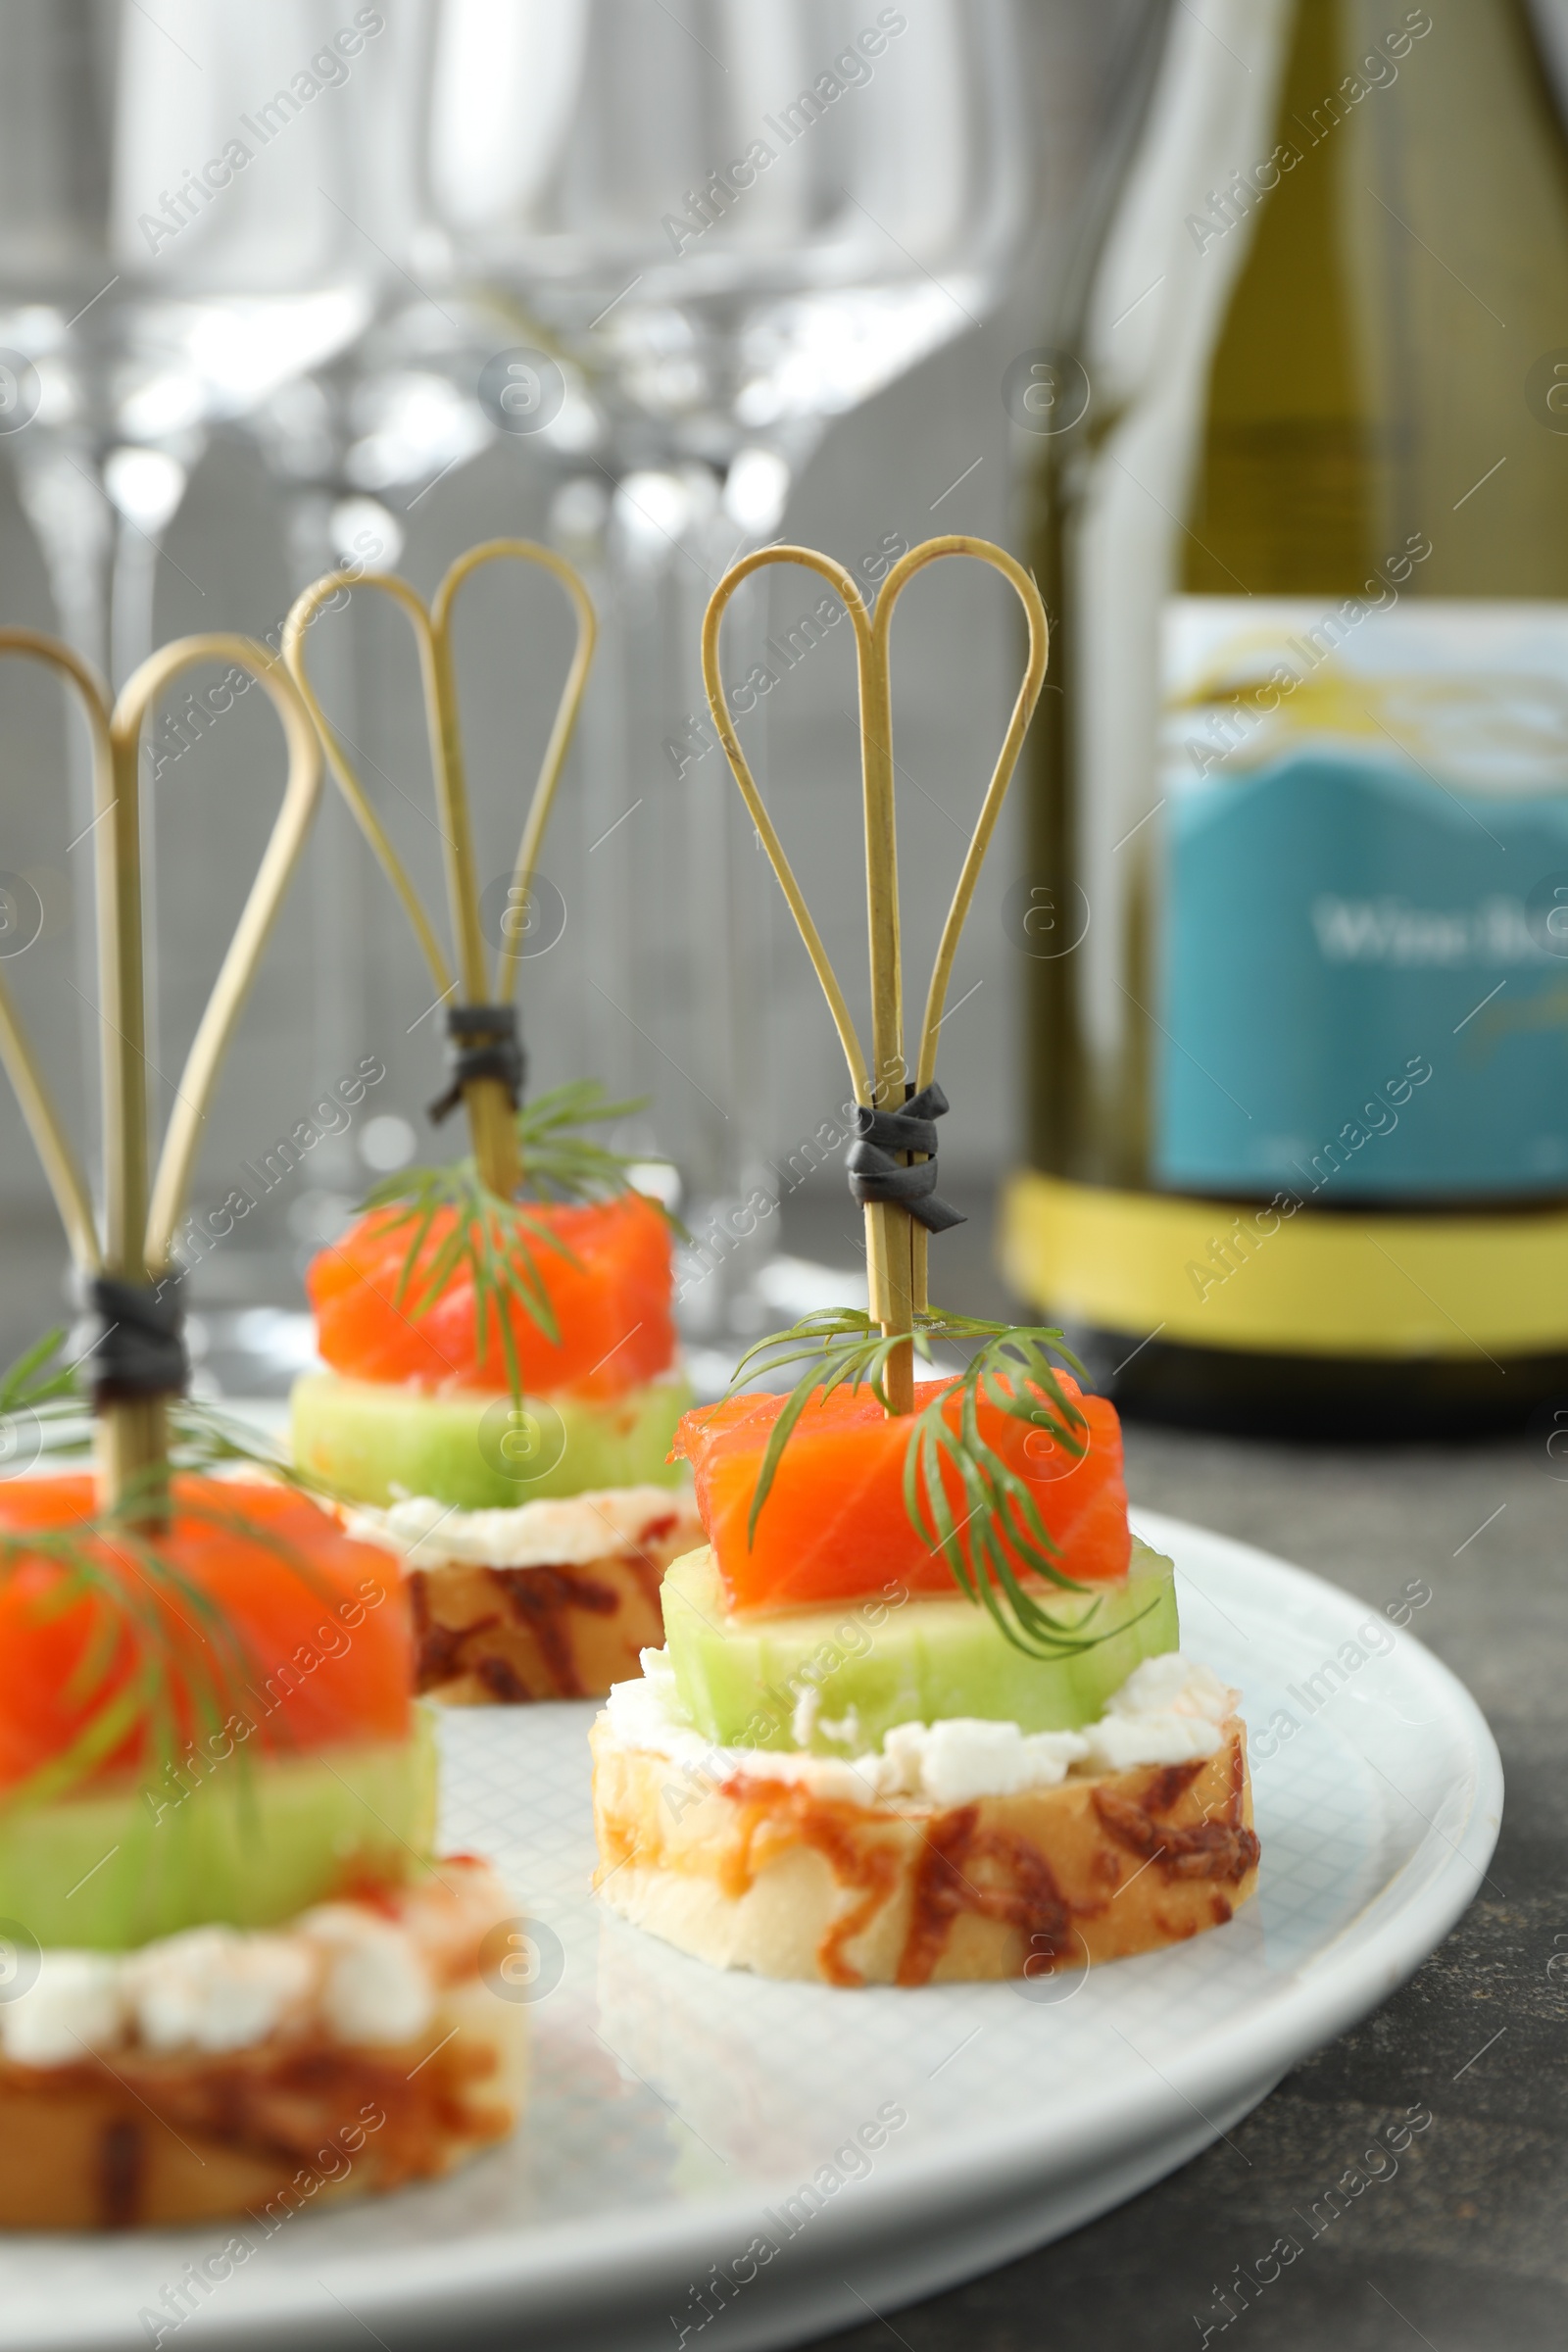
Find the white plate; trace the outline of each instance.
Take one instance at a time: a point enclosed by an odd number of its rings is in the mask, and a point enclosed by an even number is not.
[[[725,2351],[797,2342],[906,2302],[1076,2227],[1186,2160],[1252,2107],[1289,2067],[1385,1999],[1457,1920],[1478,1886],[1497,1837],[1503,1787],[1494,1742],[1469,1694],[1418,1642],[1336,1589],[1247,1546],[1147,1512],[1137,1524],[1180,1564],[1184,1645],[1239,1684],[1254,1739],[1286,1711],[1254,1761],[1261,1892],[1234,1922],[1186,1945],[1043,1984],[839,1991],[712,1973],[605,1914],[592,1900],[586,1705],[453,1713],[445,1719],[448,1842],[492,1853],[563,1949],[562,1980],[533,2009],[536,2082],[517,2140],[448,2183],[263,2230],[255,2224],[107,2239],[13,2238],[0,2248],[0,2348],[147,2346],[164,2290],[237,2233],[256,2249],[164,2344],[425,2342],[445,2348],[489,2324],[513,2346]],[[906,2116],[874,2153],[834,2157],[887,2108]]]

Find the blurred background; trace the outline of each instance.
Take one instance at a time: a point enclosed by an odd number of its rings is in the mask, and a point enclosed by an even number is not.
[[[258,18],[217,0],[8,0],[0,14],[0,620],[63,630],[120,681],[153,645],[213,627],[276,638],[294,594],[333,561],[399,569],[423,593],[475,538],[513,532],[558,545],[584,567],[605,614],[605,640],[543,862],[559,902],[520,992],[534,1088],[584,1073],[650,1103],[616,1140],[674,1159],[701,1258],[686,1300],[695,1344],[728,1344],[729,1297],[763,1280],[762,1315],[817,1301],[808,1271],[765,1274],[775,1256],[854,1266],[858,1217],[815,1136],[843,1113],[846,1074],[816,985],[744,827],[700,698],[695,630],[710,584],[740,548],[783,535],[827,551],[873,588],[899,551],[941,529],[1015,537],[1006,368],[1040,334],[1149,4],[888,11],[783,7],[766,41],[741,40],[734,11],[581,8],[282,5]],[[238,1184],[261,1198],[191,1277],[196,1346],[222,1389],[279,1393],[302,1357],[301,1266],[377,1174],[438,1153],[420,1107],[440,1089],[441,1045],[424,968],[384,881],[332,789],[243,1022],[202,1150],[194,1207],[209,1216]],[[158,904],[154,1095],[166,1103],[280,787],[274,722],[214,674],[189,679],[149,735]],[[741,721],[838,964],[863,999],[863,898],[853,655],[804,573],[779,570],[726,633],[726,667],[739,686],[770,637],[777,679]],[[81,1135],[92,1131],[90,890],[77,733],[52,685],[11,662],[0,671],[0,861],[17,902],[6,970]],[[1016,680],[1020,630],[1002,585],[966,569],[908,598],[897,640],[901,852],[911,958],[928,955]],[[990,1199],[1021,1137],[1017,958],[1001,919],[1021,821],[1014,810],[991,859],[952,991],[944,1183],[975,1215],[946,1253],[952,1297],[994,1304]],[[506,871],[570,649],[565,612],[547,582],[499,577],[469,591],[459,639],[470,781],[486,873]],[[316,626],[312,668],[405,853],[434,896],[438,846],[415,674],[396,615],[364,597]],[[0,1348],[12,1353],[60,1308],[65,1250],[11,1098],[0,1112]],[[776,176],[730,224],[702,190],[713,155],[746,156],[749,132],[780,150]],[[346,1074],[383,1067],[347,1123],[318,1107],[315,1144],[275,1155]],[[773,113],[820,65],[858,122]],[[602,102],[571,112],[572,44],[603,44]],[[783,1205],[738,1240],[721,1211],[760,1189]]]
[[[534,1091],[578,1076],[634,1100],[612,1140],[653,1164],[691,1231],[679,1304],[699,1384],[716,1391],[746,1341],[844,1293],[860,1242],[841,1172],[846,1075],[817,987],[751,833],[706,712],[696,652],[707,597],[737,555],[787,538],[826,551],[872,595],[901,551],[939,531],[998,538],[1037,571],[1054,632],[1049,683],[955,969],[943,1038],[943,1186],[971,1215],[935,1257],[940,1303],[1058,1317],[1125,1410],[1228,1429],[1386,1438],[1519,1426],[1568,1397],[1568,632],[1566,24],[1557,0],[1480,0],[1443,26],[1420,7],[1384,22],[1371,0],[920,0],[872,10],[857,0],[279,0],[261,17],[222,0],[4,0],[0,8],[0,616],[61,631],[119,685],[153,647],[196,629],[277,637],[293,598],[328,566],[400,570],[423,594],[475,539],[517,533],[570,557],[599,605],[603,639],[530,911],[520,1001]],[[193,1199],[192,1348],[209,1387],[279,1396],[310,1349],[299,1277],[374,1177],[443,1152],[421,1110],[441,1085],[440,1016],[402,913],[332,791],[214,1105]],[[808,573],[772,567],[732,604],[722,647],[730,706],[853,1003],[865,1006],[854,662],[840,609]],[[182,681],[143,744],[157,922],[149,1085],[163,1112],[279,789],[274,722],[218,671]],[[894,632],[900,852],[910,999],[922,978],[1019,670],[1020,615],[1001,581],[956,564],[921,576]],[[94,1123],[85,745],[50,683],[15,662],[0,669],[0,956],[81,1134]],[[501,896],[570,649],[559,588],[505,566],[465,592],[457,651],[481,871]],[[388,828],[433,903],[441,859],[415,666],[397,612],[361,593],[312,624],[311,674]],[[65,1255],[10,1099],[0,1113],[0,1345],[17,1346],[57,1308]]]

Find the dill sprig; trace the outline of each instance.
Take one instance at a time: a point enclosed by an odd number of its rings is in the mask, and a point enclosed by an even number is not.
[[[923,1543],[944,1558],[960,1592],[989,1614],[1013,1646],[1042,1659],[1076,1654],[1107,1637],[1091,1629],[1101,1599],[1065,1623],[1050,1614],[1019,1579],[1023,1575],[1077,1594],[1092,1589],[1067,1573],[1029,1486],[983,1437],[978,1419],[981,1402],[1046,1433],[1076,1462],[1088,1452],[1088,1419],[1060,1385],[1054,1355],[1082,1376],[1083,1368],[1054,1328],[1003,1325],[933,1309],[915,1311],[912,1333],[885,1334],[864,1312],[849,1308],[817,1310],[787,1331],[759,1342],[739,1363],[728,1394],[733,1396],[753,1379],[806,1364],[771,1431],[747,1520],[751,1543],[785,1449],[808,1403],[840,1388],[866,1389],[888,1412],[887,1366],[895,1349],[908,1343],[928,1365],[942,1343],[974,1349],[963,1371],[910,1421],[904,1467],[904,1500],[908,1519]]]
[[[3,1809],[22,1812],[72,1792],[134,1733],[141,1731],[145,1762],[155,1773],[179,1753],[181,1734],[217,1732],[238,1705],[257,1664],[229,1628],[221,1610],[145,1527],[132,1526],[120,1510],[69,1528],[0,1531],[0,1581],[24,1561],[48,1560],[61,1573],[31,1606],[35,1622],[48,1622],[88,1602],[96,1602],[89,1637],[65,1696],[88,1710],[70,1744],[6,1792]],[[289,1550],[240,1513],[210,1512],[186,1496],[181,1498],[181,1520],[209,1521],[226,1531]],[[107,1688],[128,1638],[134,1655],[130,1671],[115,1688]],[[182,1726],[175,1691],[183,1691],[193,1721]]]
[[[38,1440],[34,1459],[88,1459],[93,1436],[91,1399],[74,1365],[60,1362],[68,1337],[65,1326],[56,1326],[0,1375],[0,1459],[16,1460],[32,1436]],[[172,1396],[168,1399],[170,1450],[167,1468],[145,1472],[136,1486],[131,1512],[170,1475],[203,1473],[231,1463],[259,1469],[304,1491],[328,1494],[329,1490],[295,1469],[288,1455],[250,1424],[231,1417],[206,1400]]]
[[[630,1191],[629,1169],[642,1163],[638,1155],[613,1151],[583,1132],[585,1127],[618,1120],[644,1108],[643,1101],[610,1102],[600,1081],[580,1079],[552,1089],[520,1107],[515,1117],[524,1177],[518,1199],[508,1199],[487,1187],[472,1156],[445,1166],[405,1168],[372,1189],[362,1205],[368,1210],[401,1203],[403,1213],[389,1221],[390,1230],[411,1233],[393,1302],[416,1320],[435,1305],[461,1268],[466,1270],[474,1296],[476,1355],[483,1358],[493,1316],[514,1399],[522,1396],[522,1373],[509,1307],[515,1306],[556,1346],[560,1328],[533,1252],[541,1244],[572,1265],[580,1261],[536,1210],[540,1205],[613,1199]],[[426,1265],[419,1263],[429,1236],[444,1211],[453,1221]]]
[[[62,1350],[66,1335],[64,1327],[59,1325],[48,1332],[0,1376],[0,1416],[11,1418],[20,1414],[36,1413],[39,1407],[79,1394],[74,1368],[54,1362]]]
[[[576,1080],[553,1088],[518,1108],[517,1127],[525,1196],[544,1200],[576,1200],[613,1198],[630,1190],[629,1169],[647,1162],[650,1155],[622,1153],[580,1132],[588,1126],[607,1124],[635,1115],[647,1107],[648,1098],[615,1102],[607,1100],[600,1080]]]
[[[486,1186],[471,1156],[448,1166],[407,1169],[373,1189],[364,1204],[368,1210],[402,1202],[402,1212],[387,1221],[391,1232],[409,1230],[410,1238],[393,1298],[394,1305],[416,1321],[437,1303],[460,1269],[466,1269],[474,1297],[476,1355],[484,1356],[494,1317],[513,1396],[522,1395],[521,1369],[508,1306],[515,1303],[552,1344],[559,1344],[559,1328],[530,1245],[542,1244],[573,1263],[573,1254],[547,1224],[522,1202],[507,1200]],[[433,1228],[445,1212],[453,1220],[426,1264],[419,1263]]]
[[[305,1492],[311,1487],[260,1434],[202,1402],[170,1399],[170,1457],[133,1480],[115,1505],[70,1527],[0,1528],[0,1585],[25,1561],[47,1560],[61,1573],[31,1606],[35,1622],[48,1623],[86,1602],[96,1604],[88,1640],[65,1693],[69,1701],[88,1710],[69,1745],[0,1796],[0,1812],[23,1812],[73,1792],[134,1733],[142,1734],[143,1768],[156,1774],[181,1754],[181,1740],[220,1731],[231,1714],[244,1711],[252,1678],[269,1670],[234,1634],[220,1606],[183,1568],[147,1521],[148,1502],[167,1494],[170,1479],[237,1464],[264,1471]],[[0,1425],[39,1439],[37,1458],[84,1458],[91,1440],[91,1407],[75,1366],[62,1363],[64,1327],[51,1331],[0,1376]],[[270,1550],[324,1601],[332,1595],[300,1547],[215,1493],[186,1493],[177,1499],[182,1527],[204,1527]],[[115,1689],[108,1687],[128,1636],[133,1663]],[[237,1747],[240,1783],[248,1783],[249,1758]],[[176,1692],[183,1693],[190,1719],[182,1723]]]

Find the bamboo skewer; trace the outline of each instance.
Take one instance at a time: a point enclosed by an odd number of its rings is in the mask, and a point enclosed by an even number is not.
[[[161,694],[181,671],[203,661],[223,661],[247,670],[271,701],[282,724],[288,758],[285,796],[182,1070],[158,1164],[147,1213],[146,1262],[154,1273],[166,1269],[217,1078],[270,930],[301,857],[319,799],[322,777],[320,749],[309,716],[280,664],[261,646],[241,635],[214,634],[181,641],[152,656],[127,682],[116,706],[113,724],[118,776],[134,778],[140,729]]]
[[[280,903],[299,859],[319,794],[322,767],[316,734],[290,681],[267,649],[240,635],[212,633],[183,640],[153,655],[128,681],[112,711],[100,680],[69,648],[32,630],[0,629],[0,655],[24,654],[56,670],[75,687],[92,735],[105,1211],[101,1242],[91,1197],[9,994],[0,982],[0,1049],[50,1183],[77,1269],[140,1286],[157,1283],[169,1272],[172,1242],[220,1064]],[[283,721],[289,765],[282,804],[182,1072],[153,1176],[148,1122],[139,759],[141,726],[164,690],[183,669],[214,659],[242,667],[265,688]],[[167,1522],[168,1399],[153,1396],[106,1398],[97,1404],[99,1502],[154,1527]]]
[[[19,1018],[8,988],[0,976],[0,1053],[64,1226],[74,1266],[90,1274],[102,1270],[103,1259],[91,1195],[39,1064]],[[98,833],[97,878],[100,901],[104,892],[103,820],[114,797],[107,699],[95,672],[69,647],[39,632],[22,628],[0,628],[0,654],[28,656],[63,676],[75,688],[91,737],[94,820]]]
[[[906,1100],[906,1067],[904,1049],[903,985],[892,735],[891,679],[886,627],[873,623],[861,670],[860,703],[868,943],[872,1038],[871,1105],[896,1111]],[[911,1217],[906,1208],[891,1202],[864,1205],[868,1262],[876,1268],[873,1312],[885,1334],[912,1332],[915,1304]],[[913,1348],[906,1343],[894,1350],[887,1365],[886,1390],[894,1413],[903,1414],[913,1410]]]
[[[442,1001],[459,992],[466,1004],[511,1004],[515,997],[520,959],[508,935],[498,954],[493,984],[488,980],[453,650],[454,610],[460,589],[476,569],[497,560],[536,564],[562,582],[578,623],[573,656],[530,801],[511,886],[511,902],[525,906],[593,659],[598,623],[588,590],[572,566],[553,551],[523,539],[495,539],[471,548],[449,567],[428,609],[398,575],[335,570],[302,593],[289,613],[282,640],[283,657],[316,725],[335,779],[410,919]],[[340,739],[332,728],[311,683],[305,660],[306,633],[319,610],[344,587],[377,588],[392,597],[409,617],[418,650],[443,848],[456,970],[450,969],[433,925]],[[514,1101],[501,1078],[480,1076],[465,1080],[463,1094],[474,1160],[486,1189],[508,1200],[515,1197],[522,1179]]]
[[[1042,602],[1032,577],[1003,549],[963,535],[948,535],[909,550],[887,573],[872,620],[855,578],[844,567],[811,550],[784,544],[755,552],[731,566],[710,600],[702,632],[702,659],[709,709],[744,800],[819,979],[844,1051],[857,1102],[890,1111],[930,1083],[954,960],[981,869],[1044,681],[1050,634]],[[739,741],[722,689],[718,642],[724,610],[744,578],[767,564],[797,564],[821,574],[842,598],[855,629],[858,677],[866,866],[872,1056],[869,1068],[848,1004]],[[912,1086],[905,1057],[889,640],[896,599],[916,571],[946,556],[969,556],[992,565],[1010,583],[1024,608],[1030,641],[1025,670],[949,907],[929,983]],[[927,1231],[900,1202],[867,1202],[864,1209],[871,1317],[888,1337],[908,1334],[927,1305]],[[887,1394],[895,1414],[913,1408],[913,1349],[906,1344],[894,1349],[888,1364]]]

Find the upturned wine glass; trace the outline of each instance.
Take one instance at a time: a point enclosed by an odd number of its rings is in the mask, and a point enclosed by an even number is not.
[[[385,148],[386,88],[415,0],[381,8],[341,0],[274,0],[252,10],[218,0],[10,0],[0,15],[0,441],[42,553],[60,630],[112,684],[122,682],[155,644],[154,592],[170,527],[214,424],[242,418],[359,335],[390,275],[383,192],[371,167]],[[78,729],[70,729],[72,846],[92,822],[91,786]],[[87,925],[80,924],[79,996],[88,1051],[94,999]],[[148,874],[155,877],[156,792],[147,794]],[[155,1061],[158,976],[149,959]]]
[[[563,545],[591,572],[606,615],[600,686],[584,718],[589,837],[606,836],[591,864],[601,1074],[617,1088],[659,1069],[664,1131],[687,1180],[686,1219],[700,1243],[733,1235],[770,1179],[766,975],[772,909],[749,832],[707,719],[696,661],[702,610],[728,562],[777,535],[793,481],[827,425],[979,320],[1003,287],[1029,219],[1031,183],[1017,26],[1011,0],[911,0],[902,8],[833,0],[438,0],[426,164],[424,264],[493,308],[495,340],[477,386],[493,421],[560,468],[555,514]],[[752,1213],[747,1247],[709,1247],[684,1286],[688,1331],[721,1354],[768,1314],[756,1290],[772,1220]],[[725,641],[736,677],[768,661],[761,590],[737,600]]]

